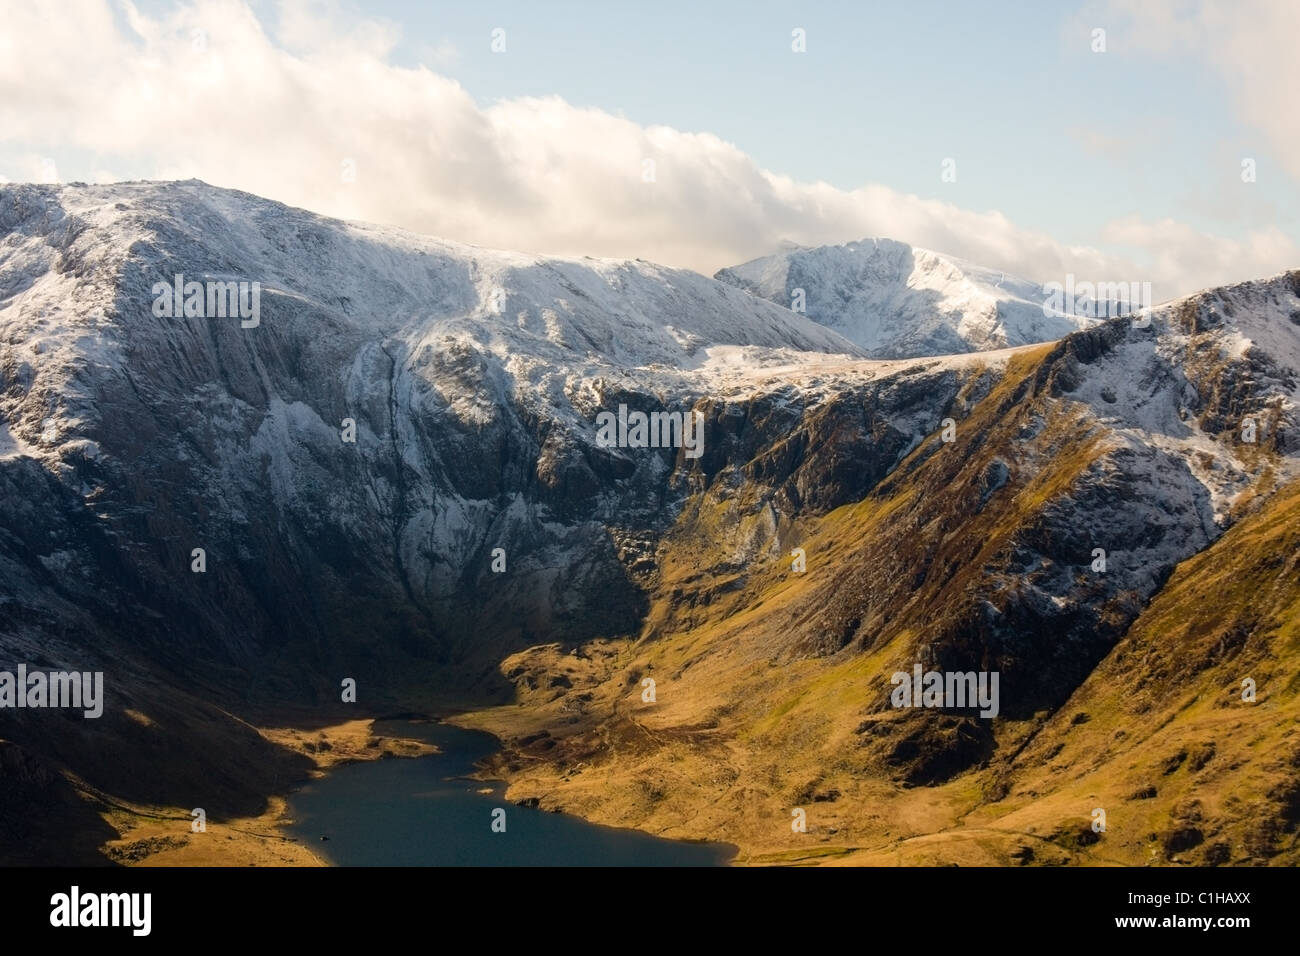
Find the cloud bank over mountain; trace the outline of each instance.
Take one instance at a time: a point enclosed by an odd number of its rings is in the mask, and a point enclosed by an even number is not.
[[[973,211],[869,182],[853,190],[801,181],[764,168],[742,149],[710,133],[643,125],[598,109],[577,107],[555,96],[513,98],[483,107],[455,81],[426,68],[393,65],[398,29],[382,21],[359,21],[293,3],[282,6],[274,31],[239,0],[202,0],[155,19],[129,3],[78,0],[56,15],[5,0],[0,59],[0,177],[20,181],[198,178],[341,217],[380,222],[476,244],[548,254],[641,257],[710,274],[718,268],[772,253],[783,244],[814,246],[885,235],[1039,281],[1059,281],[1066,272],[1091,281],[1151,281],[1158,300],[1221,282],[1278,272],[1300,259],[1295,241],[1273,226],[1239,240],[1211,235],[1182,222],[1133,217],[1111,223],[1097,240],[1133,250],[1131,257],[1061,243],[1049,235],[1017,225],[996,210]],[[45,153],[56,145],[79,153],[78,169],[62,169]]]

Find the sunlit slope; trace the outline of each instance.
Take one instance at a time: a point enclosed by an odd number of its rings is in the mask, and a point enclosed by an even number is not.
[[[512,794],[668,835],[731,840],[742,845],[742,862],[857,862],[919,864],[1146,863],[1194,858],[1219,863],[1281,859],[1296,800],[1282,780],[1296,737],[1266,720],[1263,693],[1252,711],[1239,701],[1241,679],[1194,663],[1261,643],[1292,663],[1251,664],[1276,696],[1294,679],[1295,485],[1275,490],[1287,468],[1285,435],[1242,446],[1238,416],[1259,412],[1237,395],[1231,412],[1220,388],[1237,360],[1206,340],[1196,316],[1210,301],[1170,314],[1168,335],[1183,336],[1175,419],[1186,426],[1145,430],[1119,417],[1101,421],[1091,400],[1101,382],[1121,380],[1117,362],[1148,369],[1168,342],[1146,345],[1120,323],[1012,357],[1003,374],[970,377],[950,407],[953,430],[932,432],[858,503],[792,519],[769,509],[761,456],[736,479],[693,497],[660,547],[649,618],[639,642],[599,642],[566,655],[554,645],[515,655],[502,668],[519,690],[520,704],[472,718],[515,740],[499,767],[514,779]],[[1161,723],[1196,717],[1175,697],[1141,705],[1151,673],[1108,682],[1135,642],[1146,642],[1145,658],[1214,722],[1256,722],[1268,739],[1219,766],[1235,803],[1191,795],[1195,774],[1215,774],[1196,726],[1159,736]],[[918,663],[931,670],[997,671],[1001,679],[1000,717],[891,707],[889,676]],[[1255,587],[1268,589],[1277,606],[1224,600]],[[1166,768],[1189,781],[1163,798],[1157,781]],[[1223,538],[1214,517],[1248,516]],[[1215,602],[1222,620],[1208,624],[1196,602]],[[790,829],[795,807],[805,810],[808,833]],[[1139,423],[1161,425],[1162,409],[1147,406]],[[806,573],[791,570],[794,547],[806,554]],[[1107,832],[1091,829],[1097,807],[1107,811]],[[1115,756],[1113,738],[1133,749]]]
[[[1174,857],[1196,863],[1300,863],[1297,830],[1300,819],[1300,522],[1300,484],[1291,483],[1204,552],[1182,564],[1123,639],[1013,763],[1007,803],[1024,806],[1003,822],[1071,815],[1086,823],[1095,808],[1105,809],[1107,828],[1100,842],[1110,853],[1134,863]]]

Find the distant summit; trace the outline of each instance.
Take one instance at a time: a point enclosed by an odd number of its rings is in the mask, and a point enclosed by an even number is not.
[[[866,239],[842,245],[791,249],[718,271],[714,278],[796,311],[846,337],[877,358],[906,358],[993,350],[1056,340],[1095,323],[1093,318],[1043,311],[1046,297],[1037,283],[889,239]]]

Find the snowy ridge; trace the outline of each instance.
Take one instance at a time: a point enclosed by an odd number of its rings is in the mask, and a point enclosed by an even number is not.
[[[448,405],[468,421],[492,416],[491,407],[513,398],[551,408],[549,412],[574,421],[571,405],[584,380],[627,381],[667,396],[694,392],[712,349],[737,348],[759,369],[777,355],[792,363],[864,356],[856,346],[815,322],[703,276],[638,260],[542,257],[480,248],[378,226],[332,220],[253,196],[193,182],[94,186],[9,186],[0,191],[7,242],[0,254],[0,321],[9,343],[38,356],[52,402],[67,420],[98,415],[91,403],[77,403],[79,373],[93,367],[121,369],[127,351],[203,348],[206,326],[222,320],[154,318],[151,285],[181,272],[187,280],[247,280],[261,283],[264,324],[312,322],[327,339],[384,339],[411,354],[478,356],[494,368],[476,379],[486,393],[443,392]],[[60,241],[76,242],[79,269],[61,269]],[[248,343],[267,340],[277,333],[250,329]]]
[[[868,239],[843,245],[791,250],[721,270],[714,277],[790,309],[802,289],[806,316],[856,343],[876,358],[896,358],[993,350],[1056,340],[1074,331],[1096,324],[1094,319],[1059,313],[1045,314],[1042,285],[890,239]]]
[[[384,401],[392,363],[408,366],[396,385],[414,389],[413,403],[424,408],[432,391],[443,410],[465,424],[492,422],[503,404],[524,404],[583,433],[608,389],[650,392],[666,403],[712,394],[735,396],[792,386],[819,394],[907,370],[999,366],[1018,348],[1102,324],[1079,316],[1043,316],[1040,287],[972,264],[884,239],[789,251],[719,272],[718,281],[638,260],[551,258],[485,249],[378,226],[332,220],[243,193],[192,182],[0,187],[0,326],[24,397],[0,402],[1,455],[66,444],[103,413],[91,383],[123,374],[128,358],[157,360],[170,376],[166,356],[188,354],[187,364],[220,366],[210,329],[223,320],[154,318],[150,286],[181,271],[187,279],[240,278],[262,283],[265,327],[241,335],[222,325],[217,331],[259,351],[279,327],[318,338],[345,390],[368,402]],[[1289,276],[1171,302],[1152,311],[1152,330],[1131,335],[1088,377],[1082,390],[1102,423],[1155,447],[1192,428],[1181,395],[1162,386],[1211,353],[1250,366],[1276,386],[1280,415],[1292,416],[1300,389],[1300,308]],[[1186,331],[1175,318],[1199,301],[1199,330]],[[807,318],[785,307],[797,287],[806,293]],[[1216,499],[1233,499],[1221,468],[1214,471]],[[1205,449],[1193,441],[1183,453]]]
[[[1011,320],[1030,288],[971,266],[885,242],[784,255],[744,266],[768,292],[806,282],[808,315],[837,300],[861,343],[734,285],[639,261],[557,259],[486,250],[375,226],[335,221],[240,193],[193,183],[0,187],[0,550],[15,634],[1,648],[37,646],[126,619],[163,647],[201,647],[236,663],[285,639],[346,657],[357,645],[356,623],[375,636],[368,651],[487,662],[553,633],[574,640],[636,631],[661,539],[700,494],[765,518],[737,525],[735,556],[783,555],[789,522],[865,500],[918,451],[899,487],[922,472],[942,482],[915,496],[916,507],[955,530],[980,514],[944,492],[953,480],[1023,526],[1007,577],[1034,607],[1033,628],[1089,609],[1100,588],[1137,606],[1157,591],[1169,570],[1220,536],[1245,495],[1295,474],[1300,447],[1300,281],[1295,273],[1169,302],[1141,317],[1043,328],[1041,305],[1020,323]],[[641,412],[698,410],[706,419],[703,456],[688,461],[676,447],[605,447],[596,441],[595,415],[625,406]],[[152,286],[179,273],[189,278],[260,282],[261,321],[154,315]],[[998,445],[968,474],[935,438],[948,417],[962,429],[971,411],[995,393]],[[1071,486],[1021,504],[994,497],[1086,446],[1090,455]],[[1114,561],[1102,580],[1079,573],[1096,535]],[[1021,382],[1013,396],[995,390],[1013,361]],[[1054,346],[1002,342],[1072,330]],[[207,548],[207,576],[190,573],[191,548]],[[869,357],[867,344],[884,340],[908,355]],[[1244,418],[1257,419],[1258,442],[1242,444]],[[492,570],[496,549],[509,553],[509,574]],[[1002,581],[995,574],[980,585],[994,598]]]
[[[188,276],[221,279],[223,263],[277,293],[302,295],[327,308],[341,308],[355,324],[389,331],[414,325],[472,328],[475,336],[503,352],[526,349],[572,360],[595,359],[628,366],[677,363],[704,345],[727,344],[851,354],[859,351],[836,335],[802,317],[767,305],[690,271],[672,269],[639,260],[551,258],[480,248],[384,227],[329,219],[249,195],[194,183],[139,183],[75,187],[8,187],[18,209],[45,219],[63,220],[69,230],[95,229],[114,241],[97,264],[122,265],[123,251],[156,244],[182,267],[185,251],[202,252]],[[50,255],[37,244],[5,252],[5,270],[50,266]],[[2,304],[28,312],[57,309],[60,301],[34,287]]]
[[[1183,463],[1209,493],[1211,517],[1221,527],[1241,495],[1250,489],[1258,474],[1257,451],[1265,443],[1277,449],[1283,478],[1300,475],[1300,285],[1293,273],[1187,296],[1151,310],[1148,325],[1128,319],[1113,320],[1125,333],[1104,356],[1086,366],[1086,373],[1071,397],[1087,401],[1096,420],[1112,432],[1112,441],[1132,455],[1150,461],[1152,478],[1161,454]]]

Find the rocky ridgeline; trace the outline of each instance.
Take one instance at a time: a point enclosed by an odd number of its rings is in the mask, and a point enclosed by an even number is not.
[[[1003,667],[1009,717],[1064,699],[1180,561],[1215,540],[1265,471],[1287,472],[1296,453],[1297,286],[1293,275],[1216,292],[1157,309],[1147,329],[1122,318],[1070,335],[1007,388],[1006,358],[865,363],[863,348],[802,316],[721,282],[640,262],[544,259],[479,249],[328,219],[199,183],[0,188],[0,657],[105,669],[119,701],[147,699],[155,680],[211,701],[334,701],[342,674],[399,700],[413,674],[441,674],[462,693],[508,692],[494,666],[508,653],[539,642],[638,633],[656,580],[655,551],[689,502],[743,499],[772,518],[749,531],[742,561],[719,541],[713,566],[735,572],[788,553],[792,523],[866,498],[911,495],[853,561],[827,570],[822,606],[786,635],[790,653],[853,653],[909,622],[949,667]],[[677,448],[601,447],[595,417],[622,404],[639,411],[700,411],[706,440],[698,459]],[[180,275],[199,282],[259,282],[260,318],[157,315],[157,285]],[[1111,555],[1107,574],[1088,574],[1097,546]],[[955,442],[936,435],[951,419]]]

